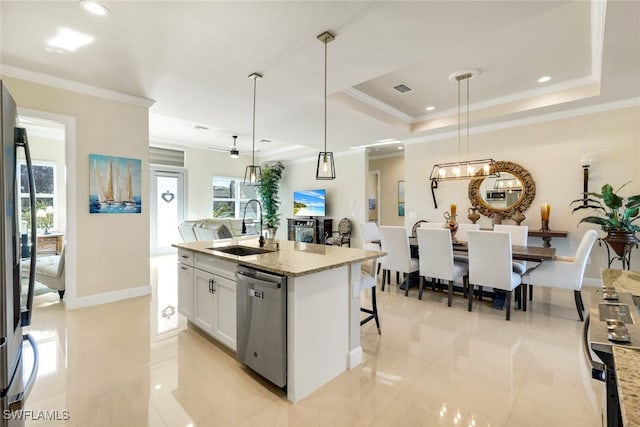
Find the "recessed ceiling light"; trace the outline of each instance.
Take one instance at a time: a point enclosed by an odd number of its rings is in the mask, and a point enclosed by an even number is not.
[[[429,106],[424,109],[427,111],[432,111],[436,108],[433,106]]]
[[[397,147],[398,150],[402,150],[405,148],[402,146]]]
[[[99,16],[105,16],[109,14],[109,10],[104,6],[94,1],[84,0],[80,2],[81,7],[86,11],[92,14]]]
[[[537,81],[539,83],[543,83],[547,82],[551,80],[551,77],[549,76],[542,76],[544,77],[540,77]]]
[[[65,51],[73,52],[83,46],[90,44],[95,40],[94,37],[76,31],[65,27],[58,27],[56,35],[46,40],[49,47],[61,49]]]

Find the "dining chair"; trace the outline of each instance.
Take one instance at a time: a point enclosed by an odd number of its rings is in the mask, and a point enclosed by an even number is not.
[[[597,232],[594,230],[587,230],[583,236],[574,256],[572,257],[556,256],[554,260],[546,261],[530,271],[525,276],[525,286],[539,286],[570,290],[574,290],[574,298],[576,307],[580,321],[584,320],[583,314],[584,308],[584,304],[582,299],[581,290],[585,268],[591,251],[597,237]],[[524,308],[526,311],[526,301]]]
[[[463,242],[469,241],[468,240],[468,231],[473,230],[479,230],[481,225],[477,224],[459,223],[458,228],[455,235],[456,240]]]
[[[498,224],[493,225],[493,230],[499,232],[508,232],[511,237],[511,244],[513,245],[526,246],[528,241],[528,226],[508,225]],[[513,271],[521,275],[525,273],[527,266],[525,261],[512,261],[512,265]]]
[[[363,249],[368,250],[381,250],[381,239],[379,230],[377,224],[373,222],[360,223],[361,232],[363,241]],[[372,262],[372,268],[376,268],[376,275],[380,274],[381,260],[385,257],[380,257]]]
[[[468,231],[469,275],[468,311],[472,311],[473,285],[491,287],[495,289],[501,289],[507,291],[506,304],[506,320],[510,320],[512,291],[521,284],[521,276],[512,270],[512,259],[511,236],[506,232],[484,231]]]
[[[362,271],[361,274],[361,278],[359,286],[361,291],[368,289],[371,289],[371,300],[372,306],[370,309],[365,307],[360,307],[361,312],[368,314],[365,318],[361,319],[360,324],[362,326],[371,320],[375,320],[376,325],[379,335],[381,335],[381,330],[377,307],[376,292],[376,274],[374,269],[372,268],[370,272]],[[378,263],[376,258],[373,263],[374,267]]]
[[[444,229],[445,227],[445,223],[443,222],[421,222],[419,228],[424,229]]]
[[[409,243],[406,228],[399,226],[381,226],[379,229],[381,237],[381,244],[382,250],[388,254],[381,260],[383,272],[382,290],[384,291],[385,281],[385,277],[388,284],[390,284],[390,271],[395,271],[398,273],[404,273],[406,282],[405,291],[405,296],[408,296],[409,286],[409,275],[419,270],[418,260],[411,258]]]
[[[425,277],[429,277],[433,280],[437,279],[448,281],[448,307],[452,306],[453,285],[456,280],[462,279],[464,289],[467,285],[468,273],[468,264],[454,261],[451,233],[446,229],[428,229],[422,228],[417,230],[418,247],[419,255],[419,269],[420,281],[418,298],[422,300],[423,288],[425,281]]]

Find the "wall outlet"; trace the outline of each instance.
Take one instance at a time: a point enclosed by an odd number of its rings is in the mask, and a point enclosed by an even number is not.
[[[352,284],[353,296],[353,298],[358,298],[360,294],[360,283],[358,282],[356,282]]]
[[[415,219],[416,217],[416,212],[409,212],[409,218],[411,219]]]

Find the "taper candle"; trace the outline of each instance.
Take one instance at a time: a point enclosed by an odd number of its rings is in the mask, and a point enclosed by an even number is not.
[[[550,213],[551,206],[547,203],[546,203],[541,206],[541,219],[545,221],[549,221]]]
[[[450,209],[450,213],[453,217],[454,216],[456,215],[456,211],[457,207],[456,204],[451,204]]]

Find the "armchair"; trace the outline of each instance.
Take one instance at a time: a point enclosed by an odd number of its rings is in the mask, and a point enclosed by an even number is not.
[[[325,241],[326,245],[331,245],[342,246],[346,245],[350,248],[350,241],[352,229],[352,222],[347,218],[342,218],[339,222],[338,227],[338,231],[334,231],[331,237],[328,237]]]

